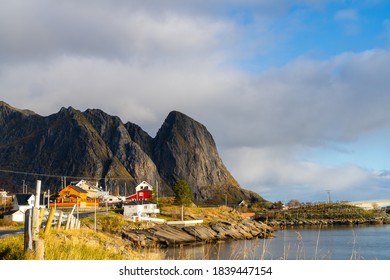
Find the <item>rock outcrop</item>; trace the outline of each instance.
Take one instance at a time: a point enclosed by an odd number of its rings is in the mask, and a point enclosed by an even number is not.
[[[99,109],[91,109],[81,112],[71,107],[61,109],[58,113],[44,117],[27,110],[16,109],[5,103],[0,101],[0,164],[2,169],[20,173],[2,173],[0,180],[1,186],[12,192],[21,192],[23,179],[29,185],[31,192],[38,176],[43,182],[44,188],[59,189],[61,185],[61,177],[67,176],[67,181],[83,179],[100,180],[99,184],[104,188],[123,194],[125,186],[130,194],[138,183],[145,180],[154,185],[158,184],[160,196],[173,195],[172,186],[177,179],[186,180],[193,192],[195,201],[206,203],[224,203],[226,196],[229,202],[238,202],[243,199],[250,201],[263,200],[258,194],[243,189],[225,167],[218,153],[213,137],[203,125],[182,113],[176,111],[170,112],[154,139],[137,125],[129,122],[123,123],[119,117],[109,115]],[[31,173],[40,175],[32,176]]]
[[[209,225],[180,226],[162,225],[156,225],[152,228],[140,230],[122,230],[122,237],[131,241],[134,246],[149,247],[172,247],[182,245],[186,245],[198,243],[203,243],[227,240],[238,240],[258,238],[273,238],[273,228],[263,223],[249,220],[236,223],[226,222],[214,222]]]

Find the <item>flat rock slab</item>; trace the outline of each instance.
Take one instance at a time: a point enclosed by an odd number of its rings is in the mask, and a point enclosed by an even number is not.
[[[215,240],[238,239],[268,238],[273,237],[273,229],[270,227],[262,223],[248,220],[237,223],[225,222],[213,222],[208,225],[203,224],[201,225],[188,226],[156,225],[155,227],[143,230],[129,231],[122,231],[122,237],[129,240],[135,245],[142,246],[142,247],[149,246],[174,247],[172,246],[191,244],[198,242],[209,242]]]
[[[188,243],[194,243],[196,242],[196,238],[177,227],[165,225],[161,225],[163,226],[159,226],[149,229],[147,231],[156,237],[160,240],[162,240],[166,242],[168,246],[173,246]]]
[[[205,226],[189,226],[187,227],[183,227],[182,230],[195,237],[200,241],[208,241],[218,239],[217,235],[218,234],[209,227]]]

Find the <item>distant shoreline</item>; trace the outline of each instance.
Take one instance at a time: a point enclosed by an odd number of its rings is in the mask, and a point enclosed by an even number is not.
[[[390,218],[384,217],[379,218],[371,219],[362,219],[364,218],[358,219],[303,219],[281,220],[273,220],[265,223],[268,225],[276,229],[283,227],[296,226],[318,226],[341,225],[365,225],[386,224],[390,224]]]

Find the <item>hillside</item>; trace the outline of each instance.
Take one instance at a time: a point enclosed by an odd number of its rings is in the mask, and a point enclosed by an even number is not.
[[[83,112],[71,107],[62,109],[57,113],[47,116],[41,116],[31,111],[18,109],[0,101],[0,165],[2,170],[16,171],[21,173],[0,172],[0,186],[10,191],[17,192],[22,191],[22,181],[25,181],[32,192],[36,178],[42,180],[43,188],[55,191],[60,189],[62,177],[66,177],[67,182],[84,178],[98,181],[102,187],[117,193],[131,193],[138,183],[145,180],[154,185],[158,184],[160,196],[172,195],[172,187],[175,181],[181,179],[186,180],[190,186],[196,201],[202,203],[224,203],[226,196],[230,202],[238,202],[243,199],[250,201],[263,200],[258,194],[243,189],[226,168],[218,153],[214,139],[206,127],[183,113],[175,111],[170,112],[154,138],[137,125],[130,122],[124,123],[119,117],[110,115],[98,109],[89,109]]]

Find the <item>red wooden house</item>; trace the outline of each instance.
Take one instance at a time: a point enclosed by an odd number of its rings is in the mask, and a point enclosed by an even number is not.
[[[142,181],[136,188],[136,193],[126,197],[126,201],[131,201],[148,200],[152,200],[152,196],[153,188],[150,184],[145,181]]]

